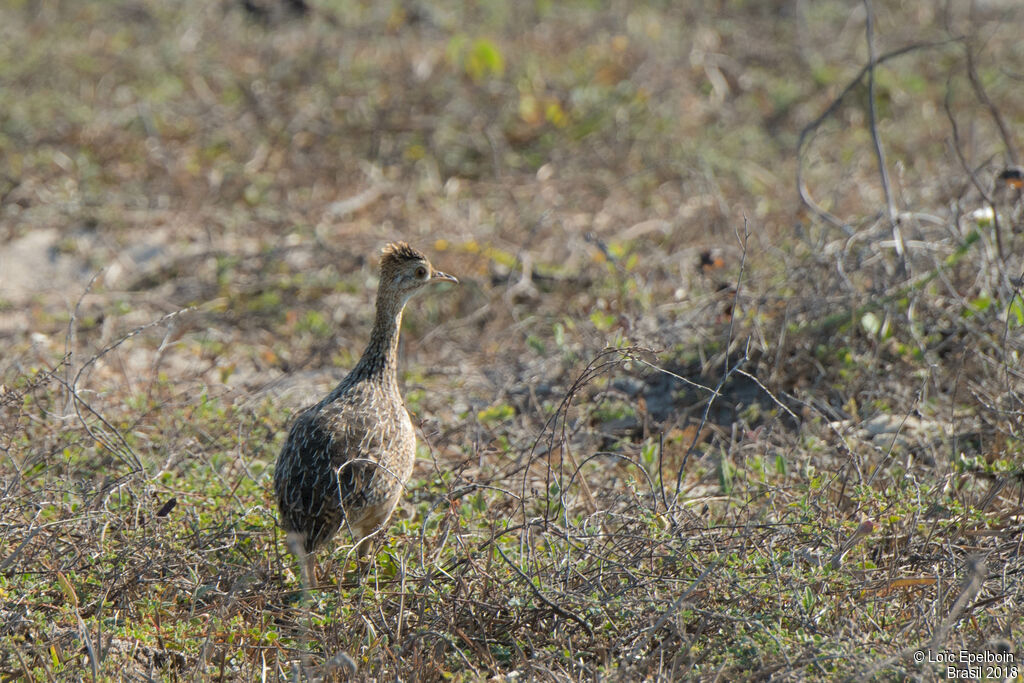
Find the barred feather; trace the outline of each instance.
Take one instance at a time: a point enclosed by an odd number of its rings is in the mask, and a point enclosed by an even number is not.
[[[432,280],[414,277],[411,273],[427,262],[422,254],[402,241],[387,245],[382,252],[382,276],[377,297],[377,315],[369,342],[359,362],[331,393],[318,403],[303,410],[294,420],[275,467],[274,482],[281,524],[290,537],[300,537],[305,554],[312,555],[341,529],[355,544],[388,521],[411,474],[415,455],[415,433],[397,383],[397,348],[403,309],[410,296]]]

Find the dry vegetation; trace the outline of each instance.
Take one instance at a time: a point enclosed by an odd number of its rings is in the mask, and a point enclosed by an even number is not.
[[[691,2],[316,2],[305,15],[287,3],[21,0],[0,8],[0,623],[0,680],[543,680],[945,678],[945,666],[915,663],[914,651],[1010,651],[1024,668],[1023,450],[1024,204],[1019,188],[999,177],[1016,162],[1024,118],[1024,6],[1011,0],[870,5],[832,0]],[[417,244],[464,285],[416,300],[406,316],[400,372],[422,446],[411,486],[361,588],[338,582],[343,545],[320,563],[329,586],[305,595],[276,525],[269,480],[289,414],[338,380],[360,352],[371,324],[376,249],[396,236]]]

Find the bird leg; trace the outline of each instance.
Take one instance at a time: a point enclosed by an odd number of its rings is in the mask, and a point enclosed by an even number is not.
[[[309,590],[317,588],[315,554],[313,553],[308,553],[300,560],[301,564],[301,578],[304,589]]]
[[[285,539],[287,545],[289,550],[298,561],[300,566],[300,578],[303,591],[307,591],[316,587],[316,575],[315,552],[311,551],[307,552],[305,546],[304,539],[301,533],[294,531],[289,531]]]
[[[361,541],[357,549],[357,584],[362,582],[369,574],[371,563],[369,556],[371,548],[373,544],[373,538],[367,537]]]
[[[358,587],[369,573],[370,562],[367,558],[372,544],[372,538],[364,538],[358,542],[355,548],[354,566],[350,573],[347,561],[342,569],[342,575],[346,577],[346,585],[349,587]]]

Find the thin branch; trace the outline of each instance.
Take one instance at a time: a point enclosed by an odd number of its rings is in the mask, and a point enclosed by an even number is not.
[[[876,62],[876,50],[874,42],[874,20],[873,11],[870,0],[863,0],[866,13],[865,31],[869,57],[867,76],[868,90],[869,127],[873,144],[886,204],[886,215],[892,232],[896,250],[905,271],[906,261],[905,247],[898,223],[887,169],[885,155],[878,130],[875,72]]]
[[[1018,164],[1018,155],[1009,129],[1006,124],[1001,112],[989,96],[976,69],[973,51],[969,42],[964,40],[964,45],[968,78],[979,100],[985,105],[998,128],[1012,166]]]
[[[535,596],[542,602],[549,606],[557,614],[576,622],[585,630],[592,642],[594,638],[594,631],[588,622],[582,617],[562,607],[550,599],[534,584],[533,580],[528,576],[505,555],[500,546],[497,544],[493,546],[496,551],[509,567],[513,569],[516,573],[529,587]]]
[[[730,367],[729,358],[729,351],[733,342],[736,316],[746,263],[749,232],[747,219],[744,217],[744,232],[741,238],[737,231],[737,237],[741,244],[741,261],[730,314],[730,320],[725,347],[723,376],[709,398],[702,415],[701,421],[696,430],[678,471],[674,500],[678,501],[682,488],[682,483],[687,463],[696,446],[704,427],[708,420],[711,408],[716,398],[721,396],[721,390],[734,372],[743,366],[749,358],[749,338],[742,358],[735,364]]]
[[[1002,236],[1002,230],[999,220],[997,208],[993,199],[978,178],[976,172],[972,169],[963,152],[961,138],[957,121],[952,109],[952,82],[947,79],[947,86],[944,98],[944,108],[951,127],[952,140],[955,154],[962,168],[985,203],[992,212],[993,222],[993,228],[996,240],[997,252],[1001,263],[1005,263],[1005,254]]]
[[[826,210],[815,202],[811,196],[804,177],[804,152],[809,136],[817,130],[824,122],[836,112],[845,99],[873,68],[890,60],[916,51],[940,47],[953,42],[958,42],[962,39],[954,37],[946,40],[916,43],[885,53],[862,68],[822,113],[801,130],[797,144],[797,161],[796,182],[799,196],[805,207],[820,219],[833,226],[841,229],[849,236],[853,231],[849,224]]]

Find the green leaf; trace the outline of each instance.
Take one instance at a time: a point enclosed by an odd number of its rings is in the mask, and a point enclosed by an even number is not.
[[[614,315],[598,311],[594,311],[589,316],[592,323],[599,331],[606,332],[614,325],[616,319]]]
[[[467,75],[474,81],[479,83],[491,76],[500,76],[504,74],[505,66],[503,55],[494,43],[486,39],[481,38],[474,41],[465,59],[464,66]]]
[[[882,320],[874,313],[869,311],[863,314],[860,321],[862,326],[867,333],[873,337],[877,337],[881,331],[882,327]]]
[[[488,424],[493,424],[502,422],[514,416],[515,410],[512,406],[504,403],[500,403],[482,410],[477,413],[477,418],[481,423]]]
[[[720,460],[719,467],[719,483],[723,494],[728,495],[732,492],[732,486],[736,471],[735,466],[724,457]]]
[[[1008,313],[1007,317],[1010,327],[1015,327],[1024,326],[1024,299],[1018,294],[1012,299],[1008,309]]]
[[[971,310],[965,311],[965,316],[969,316],[977,312],[982,312],[986,311],[991,307],[993,300],[988,293],[984,292],[970,301]]]
[[[565,326],[561,323],[555,323],[553,327],[553,335],[556,346],[561,349],[565,347]]]

